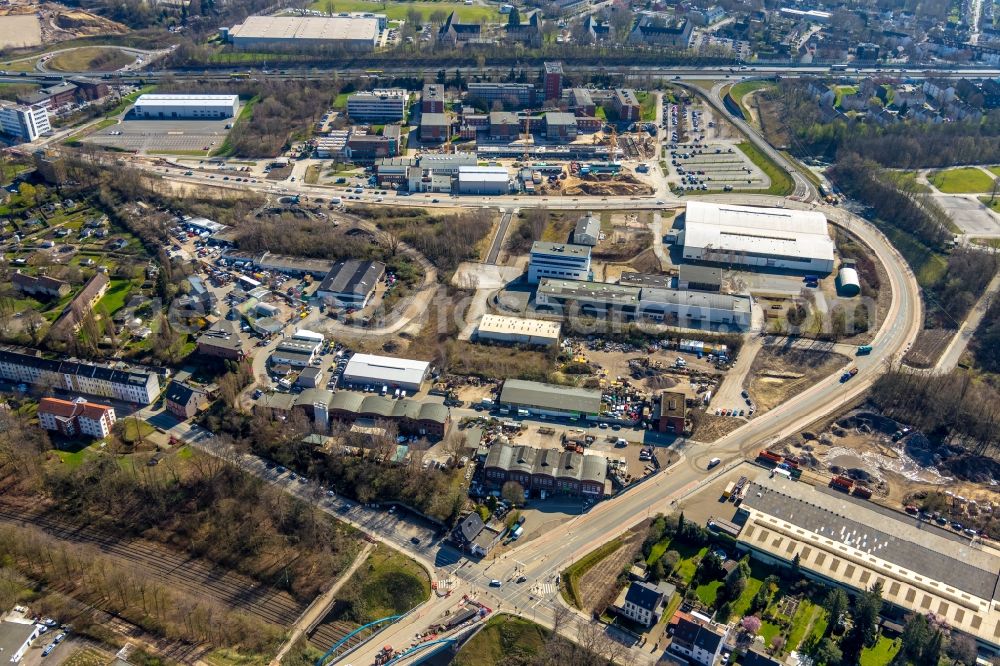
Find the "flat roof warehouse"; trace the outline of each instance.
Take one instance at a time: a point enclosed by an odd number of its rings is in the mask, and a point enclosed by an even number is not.
[[[379,34],[378,20],[374,18],[348,17],[285,17],[253,16],[247,18],[245,22],[229,31],[231,38],[248,39],[351,40],[374,40]]]

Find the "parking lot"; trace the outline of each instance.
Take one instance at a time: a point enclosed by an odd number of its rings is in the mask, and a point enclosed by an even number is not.
[[[102,129],[90,135],[83,141],[122,150],[143,153],[188,154],[198,152],[209,152],[219,147],[225,139],[228,133],[227,125],[231,125],[234,119],[205,120],[164,119],[160,120],[140,120],[127,118],[120,122]]]
[[[669,144],[667,156],[678,187],[684,190],[694,190],[765,189],[770,186],[769,178],[741,151],[736,147],[724,144]]]

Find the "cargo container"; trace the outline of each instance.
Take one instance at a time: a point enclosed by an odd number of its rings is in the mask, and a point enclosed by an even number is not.
[[[766,449],[762,450],[758,453],[758,459],[768,461],[776,464],[781,462],[782,458],[780,455]]]
[[[831,487],[848,493],[854,485],[854,481],[849,478],[842,476],[837,476],[832,479],[830,483]]]
[[[730,481],[725,488],[722,494],[723,498],[728,500],[734,492],[735,486],[735,482]]]
[[[854,487],[853,494],[858,497],[865,499],[870,499],[872,495],[872,492],[869,488],[859,485]]]

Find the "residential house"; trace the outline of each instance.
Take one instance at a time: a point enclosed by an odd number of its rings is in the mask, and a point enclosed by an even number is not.
[[[91,279],[87,281],[81,290],[67,306],[53,324],[51,334],[57,337],[68,338],[77,332],[84,319],[106,292],[111,282],[105,273],[96,273]]]
[[[12,285],[24,295],[39,296],[48,299],[58,299],[67,295],[71,290],[70,285],[64,281],[45,276],[36,277],[24,274],[19,271],[12,276]]]
[[[585,19],[583,28],[584,32],[591,41],[599,43],[609,41],[613,34],[609,24],[590,14]]]
[[[169,412],[182,421],[192,418],[206,403],[206,397],[204,393],[182,382],[172,381],[168,387],[166,393],[166,407]]]
[[[676,588],[672,585],[667,583],[654,584],[641,580],[630,582],[628,587],[622,591],[614,605],[615,612],[625,618],[645,627],[650,627],[659,623],[666,605],[676,592]]]
[[[450,540],[463,551],[478,557],[485,557],[500,540],[503,535],[503,531],[486,525],[482,519],[476,512],[467,515],[450,533]]]
[[[672,639],[667,651],[684,656],[692,663],[704,666],[712,666],[716,664],[723,647],[728,631],[728,627],[714,623],[707,617],[698,613],[678,610],[670,620],[668,630]]]
[[[114,407],[89,402],[82,398],[70,401],[47,397],[40,401],[37,412],[40,425],[43,429],[59,433],[67,437],[82,435],[100,439],[108,436],[116,419]]]
[[[28,621],[21,622],[17,621],[0,620],[0,650],[1,660],[14,665],[20,664],[22,659],[34,640],[40,635],[42,625],[37,625]]]

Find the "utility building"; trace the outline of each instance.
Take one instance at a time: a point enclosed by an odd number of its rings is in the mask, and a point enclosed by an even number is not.
[[[271,47],[296,48],[321,46],[356,52],[373,51],[378,40],[381,20],[377,15],[365,16],[301,17],[251,16],[242,24],[234,27],[226,33],[236,49]]]
[[[361,308],[365,307],[374,293],[378,282],[384,275],[386,267],[384,263],[355,260],[338,261],[321,283],[316,293],[317,297],[338,306],[346,307]]]
[[[601,410],[602,393],[598,390],[584,389],[529,381],[508,379],[504,383],[499,398],[499,403],[506,408],[528,411],[530,414],[563,417],[598,417]]]
[[[558,345],[561,327],[560,323],[543,320],[485,314],[479,322],[476,333],[477,338],[481,340],[490,340],[532,345],[551,346]]]
[[[834,264],[834,243],[828,234],[826,217],[820,212],[727,205],[692,201],[687,204],[683,233],[683,257],[688,260],[722,264],[830,273]]]
[[[510,193],[510,177],[506,167],[472,166],[458,168],[457,191],[461,194],[486,195],[501,195]]]

